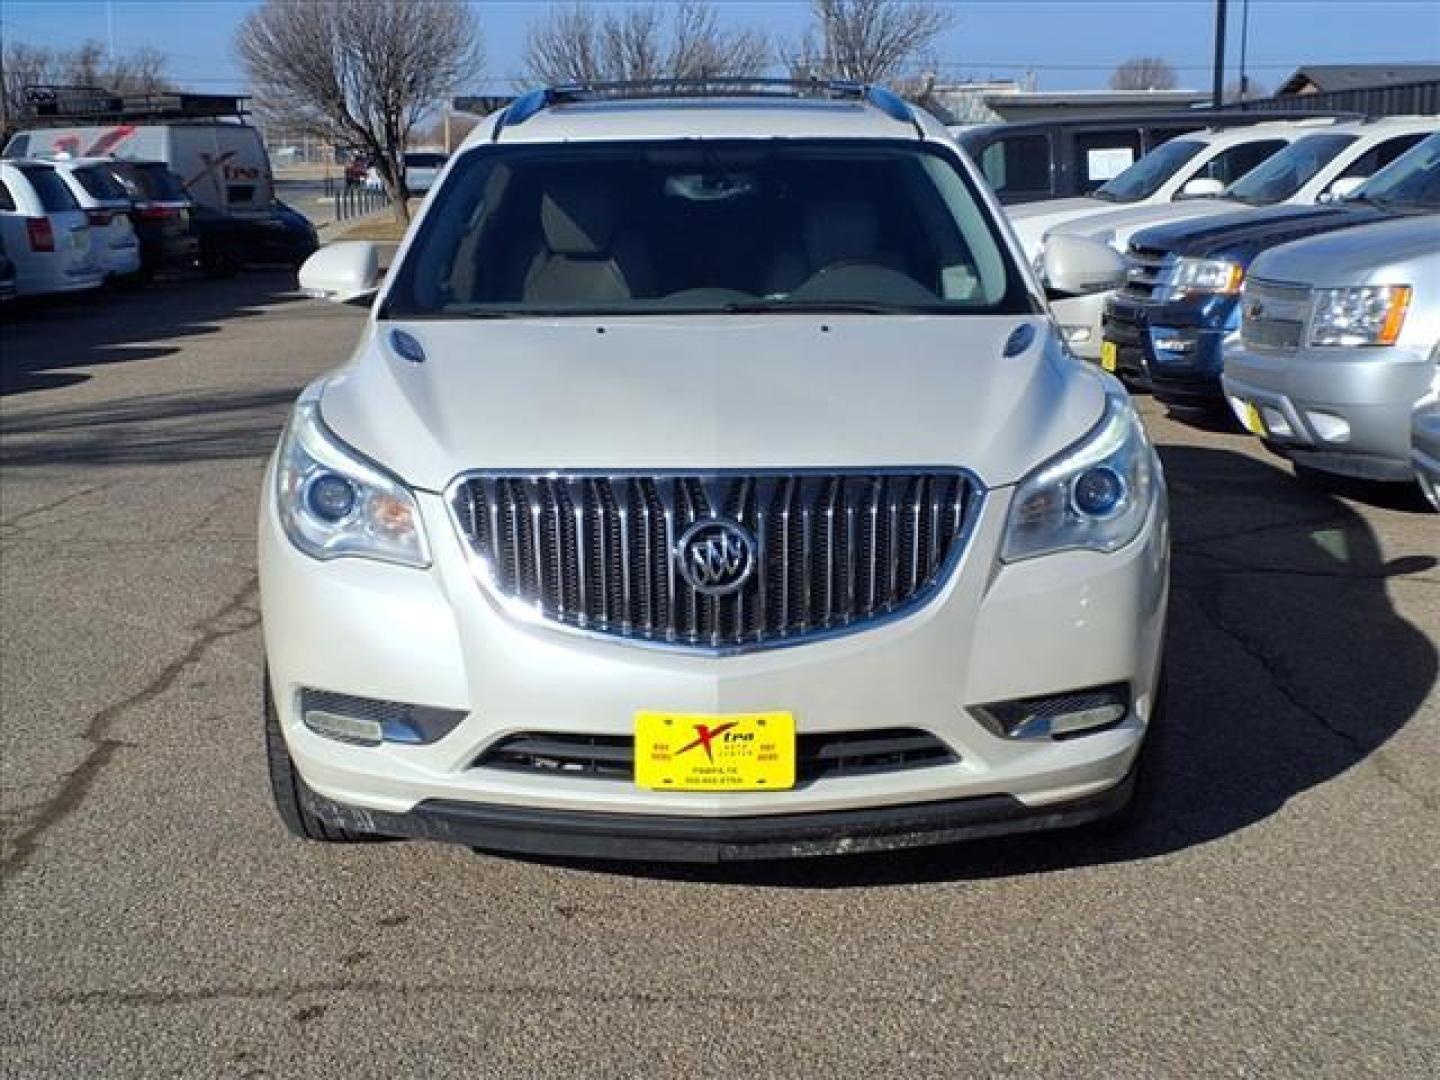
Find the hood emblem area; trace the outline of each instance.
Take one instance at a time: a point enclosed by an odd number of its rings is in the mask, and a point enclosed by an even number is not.
[[[686,582],[700,594],[712,596],[723,596],[741,589],[754,571],[757,557],[757,545],[750,532],[737,522],[724,518],[710,518],[696,522],[683,533],[676,544],[674,556],[679,571]]]

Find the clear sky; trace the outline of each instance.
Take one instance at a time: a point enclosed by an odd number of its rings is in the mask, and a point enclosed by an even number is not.
[[[937,48],[942,76],[1007,77],[1034,70],[1041,90],[1102,88],[1115,64],[1133,55],[1156,55],[1168,59],[1178,70],[1182,87],[1209,89],[1215,0],[954,0],[959,21]],[[149,44],[168,54],[170,77],[194,90],[243,91],[246,83],[230,45],[235,25],[255,3],[237,0],[0,0],[0,30],[5,37],[54,46],[74,45],[87,38],[110,40],[118,52]],[[1249,0],[1248,72],[1268,89],[1302,63],[1440,62],[1440,0]],[[478,0],[473,4],[487,36],[487,66],[470,91],[505,92],[519,69],[527,24],[550,6],[543,0]],[[806,0],[718,0],[725,21],[755,25],[780,38],[799,36],[807,22]],[[1243,0],[1230,0],[1230,78],[1238,61]]]

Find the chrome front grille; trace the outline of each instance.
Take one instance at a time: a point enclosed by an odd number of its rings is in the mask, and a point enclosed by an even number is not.
[[[1141,247],[1131,243],[1126,253],[1127,271],[1126,283],[1121,291],[1126,295],[1147,300],[1156,293],[1170,259],[1162,250]]]
[[[1267,349],[1292,351],[1301,347],[1313,297],[1309,288],[1251,278],[1245,285],[1242,300],[1242,339],[1246,345]]]
[[[978,510],[982,489],[961,470],[657,474],[468,475],[452,486],[452,511],[473,555],[483,584],[505,607],[573,629],[655,644],[722,652],[777,646],[862,627],[921,605],[954,567]],[[676,544],[696,522],[711,518],[736,522],[754,539],[753,566],[741,585],[723,596],[693,588],[677,563]]]

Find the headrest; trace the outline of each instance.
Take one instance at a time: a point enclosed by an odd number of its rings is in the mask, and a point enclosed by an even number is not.
[[[615,221],[615,208],[609,189],[577,177],[552,180],[547,185],[541,201],[541,222],[547,246],[553,253],[568,255],[596,255],[608,249]]]
[[[804,246],[813,267],[824,267],[841,261],[863,259],[875,255],[878,241],[878,221],[873,208],[869,203],[852,200],[813,202],[804,211]]]

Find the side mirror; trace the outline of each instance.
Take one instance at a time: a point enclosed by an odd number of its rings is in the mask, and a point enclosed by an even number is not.
[[[1222,195],[1225,190],[1225,185],[1219,180],[1209,177],[1197,177],[1190,180],[1181,188],[1180,196],[1187,198],[1214,197]]]
[[[1368,177],[1349,176],[1338,178],[1332,182],[1323,194],[1320,201],[1328,203],[1344,200],[1354,194],[1366,181]]]
[[[381,284],[377,246],[370,241],[334,243],[321,248],[308,258],[299,270],[299,285],[306,295],[339,303],[365,303],[372,299]]]
[[[1063,295],[1077,295],[1118,289],[1126,282],[1127,264],[1120,254],[1108,245],[1087,237],[1061,233],[1047,237],[1043,254],[1044,276],[1050,290]]]

